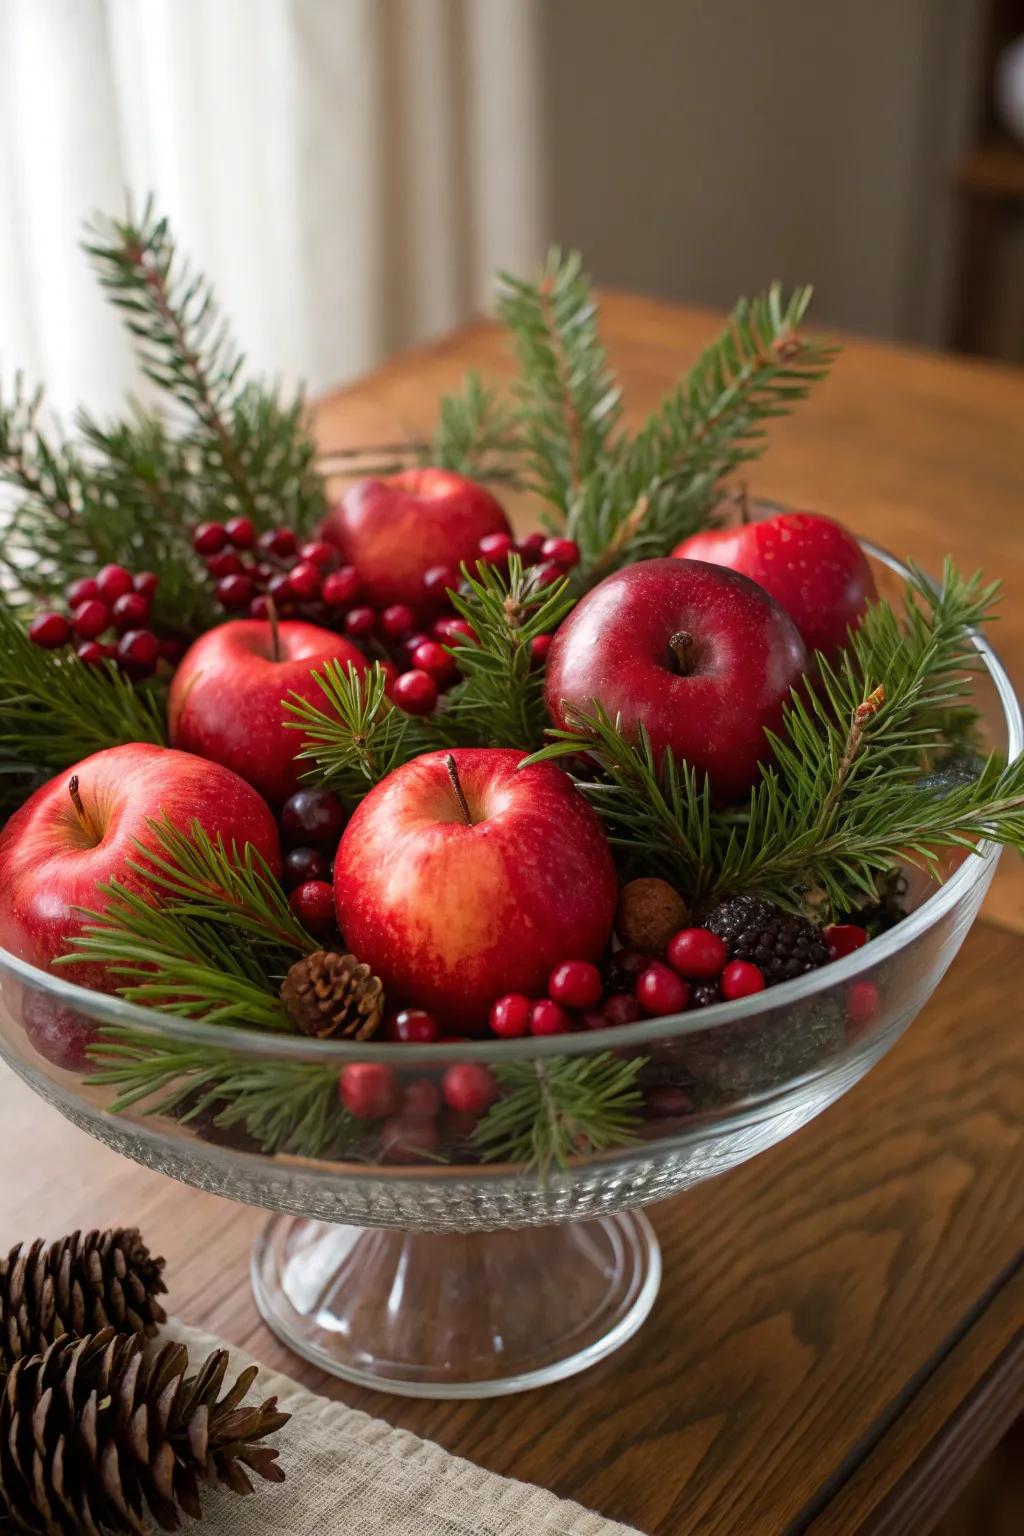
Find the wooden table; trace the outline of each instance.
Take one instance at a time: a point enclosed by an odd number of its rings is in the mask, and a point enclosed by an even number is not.
[[[1024,1072],[1019,999],[1024,978],[1024,889],[1019,862],[1009,856],[987,907],[935,999],[888,1058],[836,1107],[768,1154],[651,1211],[664,1251],[666,1279],[652,1318],[638,1337],[586,1376],[514,1399],[462,1404],[406,1401],[338,1385],[289,1356],[258,1322],[248,1288],[247,1251],[262,1214],[179,1186],[128,1163],[73,1129],[5,1071],[0,1078],[0,1121],[8,1154],[0,1188],[0,1241],[106,1222],[136,1222],[168,1259],[173,1309],[322,1390],[424,1435],[494,1470],[536,1482],[659,1536],[772,1536],[776,1533],[926,1532],[1024,1404],[1024,1179]],[[781,500],[834,513],[853,527],[936,570],[944,553],[1007,578],[1011,595],[997,639],[1013,673],[1024,683],[1024,552],[1018,530],[1024,506],[1024,377],[1010,370],[852,341],[833,377],[793,420],[780,425],[751,488]],[[365,383],[326,399],[319,415],[325,449],[427,429],[438,390],[451,388],[470,361],[495,374],[507,366],[494,332],[477,324],[386,366]],[[712,315],[615,295],[605,303],[605,335],[635,411],[649,408],[713,330]]]

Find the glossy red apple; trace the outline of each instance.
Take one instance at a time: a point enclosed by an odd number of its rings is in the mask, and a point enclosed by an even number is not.
[[[451,471],[436,468],[411,469],[387,477],[363,479],[350,487],[319,528],[320,536],[340,548],[345,562],[357,568],[364,596],[377,608],[400,603],[421,612],[425,601],[424,577],[429,570],[447,566],[456,577],[462,562],[475,562],[480,539],[489,534],[512,532],[501,505],[483,486]]]
[[[155,841],[147,823],[164,815],[184,831],[195,819],[211,837],[222,836],[226,845],[252,843],[277,874],[281,865],[276,824],[268,806],[250,785],[225,768],[192,755],[147,744],[127,744],[94,754],[46,783],[10,818],[0,835],[0,943],[17,956],[41,967],[65,952],[84,922],[76,907],[103,908],[99,885],[115,877],[136,892],[147,888],[144,877],[129,864],[139,856],[135,841],[152,846]],[[115,984],[98,964],[60,968],[67,980],[108,991]]]
[[[595,702],[633,738],[642,723],[658,758],[666,747],[709,778],[717,800],[728,803],[742,796],[757,780],[759,763],[769,755],[764,729],[779,730],[784,703],[808,665],[807,653],[792,619],[759,585],[726,568],[690,560],[654,559],[629,566],[609,576],[584,597],[556,633],[548,658],[545,697],[553,722],[566,726],[565,705],[590,712]]]
[[[297,790],[304,765],[295,759],[304,741],[302,732],[286,727],[285,699],[293,692],[325,709],[326,699],[311,673],[330,658],[364,671],[367,659],[351,641],[328,630],[307,623],[287,621],[279,624],[276,648],[271,624],[262,620],[228,621],[204,633],[187,651],[174,675],[169,698],[169,727],[173,745],[230,768],[255,787],[276,807]]]
[[[493,1000],[507,993],[544,994],[551,969],[563,959],[598,960],[608,942],[616,903],[616,876],[607,840],[599,820],[565,774],[551,763],[517,770],[525,754],[511,749],[467,749],[427,754],[396,770],[367,795],[347,825],[335,863],[335,897],[339,924],[348,946],[383,980],[390,1006],[412,1003],[431,1012],[446,1029],[482,1031]]]
[[[856,539],[837,522],[818,514],[795,510],[736,526],[701,532],[682,542],[673,552],[675,557],[705,561],[741,572],[767,590],[793,619],[810,654],[820,651],[830,658],[846,644],[849,629],[855,628],[877,593],[868,561]]]

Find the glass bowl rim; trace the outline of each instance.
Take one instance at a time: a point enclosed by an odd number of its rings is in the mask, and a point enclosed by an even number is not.
[[[439,1066],[454,1059],[498,1064],[513,1060],[588,1055],[710,1032],[807,999],[838,984],[851,983],[926,932],[991,874],[1002,850],[999,845],[982,839],[951,876],[895,927],[848,956],[752,996],[696,1010],[590,1032],[509,1040],[475,1040],[419,1045],[382,1041],[326,1040],[185,1019],[77,985],[15,957],[0,945],[0,971],[99,1023],[133,1028],[175,1043],[211,1046],[243,1056],[341,1067],[356,1061]],[[1007,732],[1007,762],[1016,759],[1024,748],[1024,722],[1014,687],[993,648],[979,631],[973,631],[972,640],[997,691]],[[906,564],[867,539],[859,540],[864,551],[906,580],[912,575]]]

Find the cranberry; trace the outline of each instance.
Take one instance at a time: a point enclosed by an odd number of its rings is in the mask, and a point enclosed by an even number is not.
[[[540,531],[535,531],[518,542],[518,550],[524,565],[531,565],[537,563],[542,557],[543,548],[546,541],[546,535]]]
[[[198,525],[193,533],[193,547],[196,552],[204,556],[214,555],[224,548],[228,540],[228,534],[224,525],[217,522],[203,522]]]
[[[112,614],[116,628],[122,634],[130,629],[143,627],[149,619],[150,605],[149,600],[141,594],[133,591],[117,598],[112,607]]]
[[[271,576],[267,582],[267,596],[275,600],[278,605],[290,595],[290,582],[288,573],[278,572]]]
[[[573,1009],[589,1009],[598,1003],[604,991],[601,973],[595,965],[581,960],[571,960],[560,963],[552,972],[548,982],[548,993],[551,1000]]]
[[[847,1016],[851,1023],[861,1025],[868,1023],[876,1012],[879,1000],[879,989],[873,981],[861,980],[851,985],[847,999]]]
[[[345,823],[345,811],[339,799],[330,790],[309,788],[297,790],[284,804],[281,813],[282,831],[287,842],[294,846],[312,847],[331,853],[335,850]]]
[[[548,999],[542,999],[533,1004],[530,1016],[530,1034],[537,1036],[555,1035],[572,1032],[572,1021],[568,1012],[557,1003]]]
[[[121,638],[117,645],[116,654],[119,665],[130,678],[137,681],[150,676],[155,669],[159,654],[159,641],[156,635],[147,629],[128,630]]]
[[[318,567],[313,564],[312,560],[300,560],[298,565],[293,565],[288,574],[288,591],[301,602],[309,602],[318,597],[323,586],[323,578]]]
[[[410,656],[413,667],[429,674],[442,686],[453,681],[458,675],[456,666],[446,650],[436,641],[428,639],[415,647]]]
[[[427,1116],[404,1113],[400,1116],[389,1118],[381,1128],[380,1139],[381,1154],[383,1161],[390,1163],[409,1164],[432,1161],[440,1146],[440,1135],[434,1119]]]
[[[101,599],[109,605],[119,597],[133,590],[133,577],[124,567],[116,564],[108,564],[100,569],[96,578],[97,586]]]
[[[290,528],[275,528],[267,531],[260,535],[258,542],[258,547],[262,552],[282,558],[294,554],[297,547],[297,541],[295,533]]]
[[[333,890],[331,885],[320,879],[310,879],[296,886],[289,895],[289,905],[293,913],[310,933],[319,938],[325,938],[334,934],[336,923]]]
[[[99,590],[96,582],[93,578],[85,577],[72,582],[65,588],[65,596],[70,609],[74,610],[84,602],[95,599],[99,596]]]
[[[534,588],[544,588],[561,580],[565,574],[562,568],[553,561],[547,561],[537,567],[533,578]]]
[[[493,1075],[487,1067],[477,1063],[461,1063],[449,1067],[444,1073],[441,1084],[441,1091],[445,1104],[453,1111],[478,1115],[483,1113],[498,1096],[498,1085]]]
[[[397,666],[389,658],[376,662],[383,673],[385,678],[384,689],[387,698],[394,700],[393,688],[399,674]]]
[[[603,1011],[592,1009],[583,1012],[578,1015],[578,1022],[581,1028],[588,1030],[599,1030],[609,1027],[609,1022]]]
[[[484,560],[496,563],[506,560],[515,547],[514,540],[510,534],[499,532],[484,536],[479,542],[478,548],[481,556]]]
[[[45,649],[54,649],[67,643],[71,636],[71,625],[64,615],[54,612],[48,612],[39,615],[32,620],[28,628],[28,637],[36,645]]]
[[[530,1025],[532,1005],[531,1000],[523,994],[510,993],[496,1000],[491,1008],[489,1017],[490,1027],[493,1033],[500,1038],[516,1038],[525,1035]]]
[[[243,516],[237,516],[228,520],[224,527],[225,536],[235,548],[241,550],[250,550],[255,543],[256,533],[255,527],[251,519]]]
[[[24,997],[22,1008],[22,1022],[29,1041],[38,1054],[53,1065],[68,1071],[80,1074],[90,1067],[88,1048],[97,1038],[100,1026],[89,1019],[58,1004],[46,994],[28,991]]]
[[[833,924],[824,928],[823,935],[831,960],[836,960],[854,952],[868,942],[868,933],[862,926],[854,924]]]
[[[423,671],[415,669],[404,673],[397,677],[392,687],[392,697],[395,704],[408,714],[417,715],[428,715],[436,705],[438,694],[437,684],[431,676]]]
[[[603,1015],[609,1027],[632,1024],[640,1018],[640,1009],[635,997],[630,994],[617,994],[608,998],[605,1002],[602,1009]]]
[[[344,622],[345,632],[352,636],[359,637],[366,636],[372,633],[376,625],[376,611],[368,605],[361,605],[349,609]]]
[[[439,1088],[431,1079],[424,1077],[407,1084],[402,1093],[402,1109],[404,1114],[409,1116],[434,1118],[440,1113],[442,1102]]]
[[[436,566],[428,569],[423,576],[422,583],[424,594],[434,602],[445,600],[449,590],[457,591],[460,583],[459,573],[450,566]]]
[[[400,1092],[391,1068],[381,1063],[366,1062],[347,1065],[340,1071],[338,1086],[339,1096],[346,1109],[356,1118],[372,1120],[384,1119],[397,1113],[400,1105]]]
[[[299,549],[300,560],[313,564],[323,572],[329,572],[338,565],[340,557],[336,548],[324,540],[312,540],[303,544]]]
[[[644,1094],[644,1106],[647,1116],[654,1119],[673,1118],[687,1115],[693,1112],[693,1103],[688,1093],[682,1088],[676,1085],[664,1084],[648,1088]]]
[[[668,943],[666,954],[667,961],[679,975],[690,980],[714,980],[719,976],[728,958],[728,947],[724,940],[709,930],[697,927],[691,927],[677,932]]]
[[[160,640],[159,652],[161,657],[172,665],[176,665],[183,657],[185,650],[184,642],[172,637]]]
[[[656,957],[638,951],[622,949],[613,953],[605,964],[605,977],[606,989],[610,993],[632,992],[640,975]]]
[[[553,537],[545,540],[541,553],[546,560],[553,562],[564,571],[571,569],[579,563],[580,557],[580,551],[578,545],[572,540],[562,537]]]
[[[641,973],[636,986],[636,998],[642,1010],[650,1016],[661,1016],[679,1013],[685,1010],[689,996],[689,987],[669,967],[658,961],[654,961]]]
[[[445,644],[454,647],[468,643],[474,645],[478,644],[478,637],[470,622],[460,616],[443,616],[435,621],[432,627],[433,637]]]
[[[157,574],[149,571],[145,571],[134,574],[134,591],[151,601],[159,586],[159,578]]]
[[[254,586],[250,577],[243,574],[233,574],[225,577],[215,585],[215,596],[222,606],[229,610],[236,611],[247,607],[254,594]]]
[[[330,607],[343,607],[353,602],[359,593],[361,583],[357,572],[353,566],[347,565],[328,574],[324,580],[322,590],[322,599]]]
[[[418,1009],[404,1009],[390,1016],[386,1022],[385,1030],[386,1038],[399,1043],[422,1044],[434,1043],[439,1039],[440,1031],[438,1024],[434,1017],[426,1011]]]
[[[244,565],[238,554],[230,550],[225,550],[210,557],[206,562],[209,573],[217,580],[233,575],[243,573]]]
[[[111,620],[110,610],[105,603],[97,599],[89,599],[75,609],[72,616],[72,626],[76,634],[83,639],[93,639],[97,637],[110,626]]]
[[[720,990],[724,999],[733,1000],[755,994],[765,989],[766,984],[764,976],[759,967],[750,962],[739,960],[728,962],[721,973],[719,982]]]
[[[89,665],[101,665],[107,658],[107,648],[97,640],[88,640],[79,645],[76,650],[76,654],[81,661]]]
[[[380,630],[385,637],[392,640],[401,640],[412,632],[417,622],[413,609],[406,604],[398,603],[387,607],[380,613]]]
[[[266,594],[258,594],[250,600],[248,608],[249,617],[256,620],[269,620],[271,609],[271,602]]]
[[[328,880],[330,872],[328,861],[321,852],[309,847],[299,847],[291,850],[285,857],[283,878],[286,888],[290,889],[307,882],[322,882]]]
[[[546,661],[553,637],[549,634],[542,634],[535,637],[530,643],[531,657],[536,664],[541,665]]]

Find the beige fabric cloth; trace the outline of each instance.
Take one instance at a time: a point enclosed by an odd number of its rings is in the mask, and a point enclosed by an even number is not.
[[[254,1392],[263,1397],[275,1393],[293,1418],[276,1439],[288,1478],[282,1485],[262,1485],[253,1497],[240,1499],[220,1489],[203,1490],[205,1520],[186,1529],[227,1536],[641,1536],[636,1531],[531,1485],[500,1477],[446,1452],[443,1448],[341,1404],[317,1396],[289,1378],[262,1367]],[[162,1334],[186,1342],[194,1362],[225,1342],[171,1319]],[[252,1358],[231,1345],[233,1366],[241,1370]],[[510,1398],[507,1412],[515,1414],[515,1398]]]

